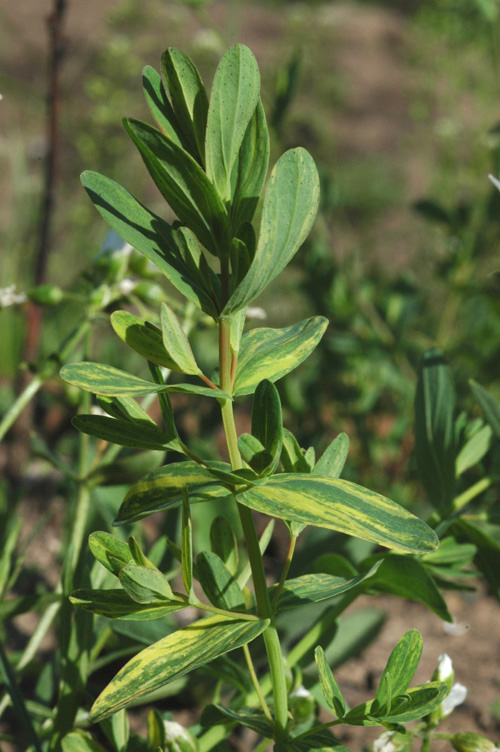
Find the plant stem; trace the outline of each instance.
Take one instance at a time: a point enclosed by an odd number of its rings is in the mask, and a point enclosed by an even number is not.
[[[488,489],[492,484],[493,480],[491,477],[487,476],[478,481],[454,499],[453,504],[453,511],[456,512],[460,510],[465,506],[473,499],[481,493]]]
[[[266,717],[272,724],[273,720],[270,711],[260,687],[258,679],[253,662],[248,645],[244,645],[243,649],[249,673],[256,693],[258,697],[263,711]]]
[[[263,635],[269,662],[275,707],[275,740],[279,742],[286,738],[288,717],[287,691],[281,647],[273,616],[258,538],[251,510],[241,504],[237,504],[252,572],[258,613],[261,618],[271,620]],[[227,393],[231,394],[231,367],[232,357],[230,345],[230,318],[221,318],[219,324],[219,357],[221,389]],[[220,400],[222,417],[230,460],[233,470],[241,469],[243,465],[238,447],[238,441],[231,400]]]
[[[286,559],[277,589],[273,597],[271,606],[275,609],[278,603],[280,594],[287,577],[290,567],[294,552],[297,539],[297,535],[290,534],[290,539],[289,546]]]
[[[17,398],[5,415],[0,425],[0,440],[2,440],[5,435],[31,400],[41,387],[45,380],[40,374],[34,377]]]

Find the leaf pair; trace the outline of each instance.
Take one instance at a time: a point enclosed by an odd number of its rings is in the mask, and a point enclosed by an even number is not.
[[[349,710],[339,688],[327,663],[321,646],[316,648],[316,659],[322,693],[327,703],[336,716],[345,724],[368,726],[382,725],[388,728],[400,729],[400,724],[421,719],[438,707],[448,692],[448,687],[443,682],[432,682],[409,689],[409,685],[414,675],[419,662],[422,650],[422,637],[416,630],[409,630],[401,639],[392,652],[380,680],[376,693],[375,699]]]

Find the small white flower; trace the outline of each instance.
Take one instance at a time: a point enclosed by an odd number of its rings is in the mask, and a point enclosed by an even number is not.
[[[267,317],[267,313],[263,308],[259,307],[249,307],[246,312],[246,316],[248,319],[252,319],[265,320]]]
[[[438,676],[438,680],[442,681],[446,681],[447,678],[453,674],[453,668],[451,658],[447,654],[443,654],[438,657],[438,665],[437,670]]]
[[[16,285],[14,284],[6,288],[0,289],[0,308],[4,308],[24,303],[27,299],[27,295],[24,293],[15,293]]]
[[[290,694],[290,697],[308,697],[306,698],[312,697],[312,694],[304,686],[300,685],[294,692]]]
[[[373,748],[374,752],[395,752],[396,748],[391,740],[394,736],[394,732],[390,731],[385,731],[373,744]]]
[[[463,685],[459,683],[455,683],[446,698],[442,701],[441,710],[442,718],[449,716],[455,708],[464,702],[467,696],[467,688]]]
[[[121,295],[126,296],[132,292],[136,286],[136,282],[128,278],[121,281],[117,286],[119,291]]]

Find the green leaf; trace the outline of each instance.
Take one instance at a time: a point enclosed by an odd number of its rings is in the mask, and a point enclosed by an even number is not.
[[[163,341],[166,350],[169,354],[174,365],[174,369],[188,375],[200,375],[201,371],[197,364],[195,359],[187,337],[176,315],[166,303],[162,303],[161,308],[161,322]]]
[[[173,108],[166,94],[160,75],[155,69],[150,66],[145,66],[143,70],[143,88],[146,101],[155,120],[160,129],[164,132],[166,136],[176,143],[180,147],[185,148]]]
[[[141,421],[156,427],[156,424],[146,411],[139,405],[137,401],[132,398],[125,398],[98,396],[97,401],[100,407],[109,415],[114,418],[127,421],[132,423],[135,421]]]
[[[309,356],[318,344],[326,329],[328,322],[324,317],[316,316],[282,329],[260,328],[254,329],[244,334],[242,338],[234,386],[234,395],[243,395],[253,393],[259,382],[265,379],[274,382],[293,370]]]
[[[365,579],[372,576],[378,567],[377,563],[370,571],[347,579],[322,573],[303,575],[285,582],[279,598],[279,610],[295,608],[335,597],[355,587]],[[270,587],[270,596],[274,595],[278,585]]]
[[[335,530],[402,552],[423,553],[437,548],[438,540],[434,532],[422,521],[397,504],[376,493],[348,481],[301,474],[280,474],[267,479],[265,484],[257,485],[237,495],[237,501],[253,509],[278,518]]]
[[[158,393],[158,400],[163,421],[163,430],[172,440],[176,439],[178,444],[181,444],[176,428],[173,410],[170,399],[167,393],[164,391]],[[149,370],[154,382],[162,386],[166,383],[166,378],[158,365],[148,361]]]
[[[82,183],[92,201],[105,220],[117,234],[139,251],[157,267],[180,293],[211,316],[217,317],[218,313],[211,298],[209,291],[190,272],[177,246],[171,226],[157,215],[150,211],[137,201],[132,195],[116,182],[97,173],[86,171],[81,176]]]
[[[128,545],[132,556],[134,561],[137,565],[151,569],[155,571],[158,571],[156,566],[146,557],[139,544],[134,536],[128,536]]]
[[[196,566],[197,576],[200,583],[210,602],[219,608],[230,610],[240,609],[244,607],[244,598],[241,590],[230,571],[229,571],[220,557],[216,554],[209,551],[199,553],[196,559]]]
[[[104,616],[109,618],[139,621],[157,619],[173,612],[185,608],[185,604],[178,602],[161,600],[155,602],[139,603],[134,600],[122,589],[78,589],[70,597],[71,603],[89,612]]]
[[[417,462],[421,479],[431,502],[438,510],[445,511],[453,501],[455,490],[455,463],[454,408],[455,404],[453,383],[448,366],[440,350],[434,348],[425,352],[420,371],[415,402],[415,446]]]
[[[341,433],[332,441],[314,467],[312,471],[312,475],[323,476],[335,478],[339,478],[345,465],[349,449],[349,438],[345,433]]]
[[[376,693],[376,700],[380,708],[390,709],[391,701],[398,696],[404,694],[413,678],[421,658],[423,644],[421,635],[417,630],[413,629],[406,632],[399,641],[391,653],[381,677]]]
[[[178,440],[170,438],[157,427],[148,422],[147,424],[133,423],[97,415],[80,415],[72,419],[73,426],[80,431],[105,441],[123,446],[141,449],[164,450],[169,448],[179,450]]]
[[[483,411],[485,418],[488,422],[496,436],[500,441],[500,406],[483,387],[471,379],[470,385],[475,398]]]
[[[232,187],[231,214],[231,224],[233,231],[238,229],[241,224],[252,221],[264,184],[268,170],[270,146],[265,113],[260,98],[246,130],[239,152],[232,170],[231,181]]]
[[[214,659],[246,644],[263,632],[269,624],[269,620],[245,620],[216,616],[200,620],[162,639],[134,656],[118,673],[98,697],[90,712],[90,721],[97,722],[117,711],[121,708]]]
[[[302,451],[296,438],[288,429],[283,428],[283,446],[280,461],[285,473],[311,473],[311,468]]]
[[[231,175],[243,140],[259,99],[260,77],[257,63],[253,54],[248,47],[240,44],[232,47],[226,52],[219,65],[214,78],[210,100],[206,130],[206,167],[208,176],[215,186],[223,201],[229,201],[231,197]]]
[[[89,538],[89,547],[93,555],[104,567],[117,576],[118,576],[121,569],[134,561],[128,544],[124,541],[106,532],[98,531],[92,533]]]
[[[176,367],[176,362],[169,354],[163,343],[162,332],[158,327],[127,311],[116,311],[111,314],[110,320],[115,333],[132,349],[151,362],[173,370],[181,370]]]
[[[410,557],[393,555],[385,555],[377,572],[367,584],[368,589],[374,589],[381,592],[389,593],[420,602],[427,606],[443,620],[449,622],[453,621],[446,604],[432,577],[423,565],[416,559]],[[374,559],[369,559],[364,564],[368,566],[374,563]]]
[[[219,515],[212,522],[210,530],[210,539],[212,551],[219,556],[231,574],[235,576],[238,570],[239,558],[237,542],[233,529],[226,517]]]
[[[182,488],[182,517],[181,538],[182,542],[181,551],[181,563],[183,583],[188,597],[191,597],[193,589],[193,552],[192,529],[192,524],[188,492],[186,488]]]
[[[62,752],[105,752],[105,749],[99,744],[87,733],[78,729],[71,732],[62,739],[61,746]]]
[[[155,512],[182,506],[182,493],[184,488],[189,491],[190,503],[200,502],[213,497],[228,496],[228,490],[217,482],[209,471],[192,461],[169,464],[145,476],[142,480],[131,487],[120,507],[115,523],[116,525],[132,522]]]
[[[259,383],[254,396],[252,411],[252,433],[261,443],[265,450],[260,467],[258,461],[259,455],[254,455],[252,469],[266,475],[273,473],[279,463],[283,442],[283,428],[281,404],[277,388],[269,381],[265,380]]]
[[[183,140],[192,156],[204,164],[204,143],[208,109],[208,100],[206,92],[197,68],[187,55],[175,48],[168,48],[162,55],[161,66],[162,76],[165,88],[171,101]]]
[[[468,469],[477,464],[486,454],[490,447],[492,435],[492,430],[489,425],[485,425],[471,436],[460,450],[456,458],[456,476],[458,477]]]
[[[119,577],[121,583],[124,589],[131,598],[138,603],[154,603],[163,600],[171,601],[174,597],[170,586],[165,576],[158,571],[149,567],[130,564],[120,570]]]
[[[124,119],[124,127],[139,151],[146,167],[158,188],[181,222],[189,227],[207,250],[216,256],[226,256],[229,250],[229,232],[227,212],[218,194],[198,163],[186,152],[164,136],[159,130],[140,121],[132,119]]]
[[[228,316],[246,306],[265,289],[270,282],[284,269],[307,237],[314,221],[319,201],[319,178],[313,159],[303,148],[288,151],[279,159],[272,172],[265,195],[258,245],[250,269],[234,291],[221,313]]]
[[[273,735],[273,730],[270,723],[265,716],[262,711],[254,708],[246,707],[240,708],[236,710],[216,704],[208,705],[204,708],[201,719],[201,725],[205,727],[210,727],[232,723],[236,723],[251,729],[262,736],[271,739]]]
[[[372,726],[383,725],[387,723],[405,723],[422,719],[439,706],[449,691],[448,687],[443,682],[430,682],[424,685],[411,688],[395,699],[390,712],[378,715],[378,705],[375,699],[354,708],[343,718],[343,722],[350,725]]]
[[[349,752],[349,750],[336,739],[332,735],[327,729],[317,731],[313,731],[305,736],[301,736],[297,739],[292,738],[284,744],[275,744],[275,752],[306,752],[311,749],[318,750],[325,752]]]
[[[148,715],[147,722],[147,737],[150,750],[156,750],[158,749],[163,750],[167,743],[165,727],[164,721],[158,711],[153,709]]]
[[[334,712],[338,718],[342,718],[345,714],[346,710],[346,705],[339,687],[326,661],[322,646],[317,646],[315,652],[315,658],[319,675],[321,689],[324,697],[328,705]]]
[[[107,396],[119,396],[123,397],[138,396],[143,396],[163,391],[183,393],[214,397],[220,399],[231,399],[230,395],[226,395],[222,390],[188,384],[157,384],[140,378],[121,370],[108,365],[86,362],[68,364],[59,371],[62,379],[92,393]]]

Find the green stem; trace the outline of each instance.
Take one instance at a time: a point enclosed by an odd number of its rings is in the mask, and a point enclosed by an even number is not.
[[[5,415],[0,425],[0,441],[4,437],[7,432],[15,422],[22,412],[42,386],[45,380],[42,376],[38,375],[33,378],[20,395],[19,395]]]
[[[492,485],[493,479],[490,477],[485,477],[478,481],[454,499],[453,504],[453,511],[456,512],[460,510],[481,493],[488,489]]]
[[[288,710],[286,681],[281,647],[273,616],[258,538],[251,510],[238,503],[238,509],[246,544],[251,567],[258,613],[261,618],[270,620],[270,624],[263,634],[270,668],[275,710],[275,740],[279,742],[285,739],[287,735]],[[221,318],[219,324],[219,354],[221,387],[224,392],[231,394],[231,367],[232,357],[230,345],[230,318]],[[238,447],[238,440],[231,400],[221,400],[221,411],[231,465],[234,470],[241,469],[243,465]]]
[[[248,645],[244,645],[243,649],[248,670],[256,693],[259,699],[264,714],[271,724],[273,723],[272,716],[261,689],[250,652]]]
[[[275,610],[278,604],[280,594],[286,580],[289,571],[295,548],[297,539],[297,535],[290,534],[290,539],[289,546],[286,559],[277,589],[273,597],[272,606]]]

